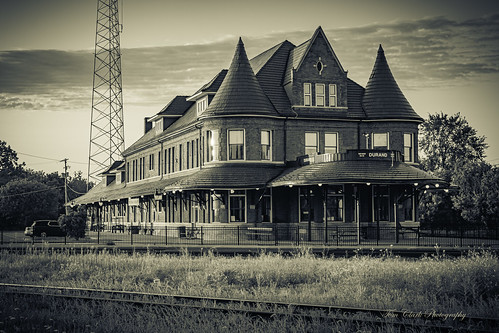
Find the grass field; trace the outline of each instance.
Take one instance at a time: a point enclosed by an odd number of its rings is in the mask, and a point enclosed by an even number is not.
[[[61,253],[45,253],[21,255],[0,252],[0,282],[136,291],[260,300],[402,310],[413,312],[433,312],[448,314],[461,313],[467,316],[484,317],[495,317],[499,310],[499,261],[496,255],[486,251],[473,252],[464,257],[452,258],[437,253],[417,260],[399,258],[385,250],[366,256],[359,255],[352,258],[326,258],[313,256],[305,249],[298,250],[293,256],[286,257],[275,254],[261,254],[255,257],[224,257],[211,254],[197,257],[185,253],[179,256],[148,254],[128,255],[108,252],[100,253],[90,250],[84,255],[77,255],[70,249]],[[77,310],[80,314],[76,323],[65,317],[55,319],[65,313],[44,309],[43,321],[51,320],[60,323],[69,322],[79,326],[76,331],[91,332],[125,331],[130,326],[145,328],[128,332],[149,332],[147,321],[135,312],[124,321],[116,320],[103,326],[94,319],[93,309]],[[242,332],[253,331],[321,331],[320,327],[310,328],[285,322],[263,323],[253,323],[247,318],[223,318],[224,322],[234,320]],[[7,318],[18,318],[22,314],[27,318],[20,306],[9,307],[3,302],[1,318],[6,326]],[[224,323],[214,324],[212,317],[209,325],[201,319],[188,321],[201,323],[197,328],[207,331],[223,331]],[[164,318],[169,326],[173,322],[186,322],[176,317],[186,314],[167,315],[155,314],[155,327],[166,329],[157,321]],[[115,316],[108,313],[104,316],[100,310],[102,319]],[[70,330],[66,325],[56,331]],[[117,314],[122,310],[110,311],[120,318]],[[229,326],[227,331],[239,331]],[[135,318],[132,325],[129,321],[131,317]],[[190,331],[190,327],[179,331]],[[261,325],[278,325],[273,327]]]

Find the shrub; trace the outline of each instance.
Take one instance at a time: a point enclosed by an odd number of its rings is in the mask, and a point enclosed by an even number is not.
[[[80,206],[76,212],[74,211],[66,215],[61,215],[58,220],[58,221],[69,237],[72,237],[76,239],[85,238],[86,222],[86,218],[87,216],[85,207]]]

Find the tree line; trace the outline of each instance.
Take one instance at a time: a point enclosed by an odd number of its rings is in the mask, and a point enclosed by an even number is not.
[[[4,229],[20,229],[30,225],[36,219],[56,219],[65,212],[65,196],[64,192],[65,182],[64,175],[56,172],[48,173],[27,168],[24,162],[20,163],[16,152],[4,141],[0,140],[0,226]],[[68,183],[67,189],[69,202],[75,198],[87,192],[87,184],[89,189],[94,185],[84,180],[81,170],[67,177]]]

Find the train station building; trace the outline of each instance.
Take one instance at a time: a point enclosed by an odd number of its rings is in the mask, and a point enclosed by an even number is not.
[[[373,56],[374,66],[365,88],[349,78],[321,27],[308,40],[299,45],[284,41],[248,60],[243,41],[239,38],[230,67],[220,72],[190,96],[177,96],[155,115],[144,120],[144,135],[125,150],[122,161],[117,161],[102,174],[102,181],[87,193],[74,201],[72,205],[86,205],[92,220],[109,228],[117,224],[159,228],[172,225],[195,224],[210,226],[240,225],[257,227],[276,224],[285,225],[355,225],[418,226],[417,204],[419,192],[445,186],[440,179],[418,168],[418,126],[423,120],[413,109],[395,81],[381,45]]]

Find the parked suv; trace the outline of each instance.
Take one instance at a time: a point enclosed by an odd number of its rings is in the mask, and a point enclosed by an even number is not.
[[[53,220],[36,220],[30,227],[26,227],[24,234],[31,237],[38,236],[44,237],[51,236],[65,236],[66,234],[61,227],[57,221]]]

